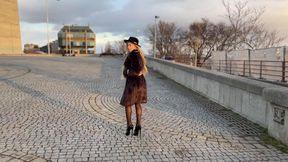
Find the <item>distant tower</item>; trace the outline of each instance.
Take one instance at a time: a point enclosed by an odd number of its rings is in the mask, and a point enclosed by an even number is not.
[[[21,46],[21,42],[20,29],[19,20],[18,7],[17,0],[0,0],[0,54],[17,54],[22,53]]]

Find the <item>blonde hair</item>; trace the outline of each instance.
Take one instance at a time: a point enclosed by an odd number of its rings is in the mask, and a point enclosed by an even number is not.
[[[144,76],[148,73],[147,64],[144,54],[140,46],[136,45],[135,45],[137,50],[138,50],[139,53],[141,57],[141,59],[144,65],[144,67],[140,73],[142,73]]]

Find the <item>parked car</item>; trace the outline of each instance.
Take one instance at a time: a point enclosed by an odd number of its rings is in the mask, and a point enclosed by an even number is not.
[[[170,56],[165,56],[164,58],[165,60],[174,61],[174,57]]]
[[[42,51],[34,51],[33,53],[35,54],[48,54]],[[31,52],[32,53],[32,52]]]
[[[75,56],[75,54],[73,53],[69,54],[71,53],[65,53],[61,56]]]

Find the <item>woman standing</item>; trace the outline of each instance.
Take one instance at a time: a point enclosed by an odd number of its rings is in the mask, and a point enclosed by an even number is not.
[[[130,131],[132,130],[133,132],[133,125],[131,119],[132,110],[132,106],[135,105],[136,111],[136,120],[137,118],[135,129],[133,135],[137,137],[140,131],[140,137],[141,135],[141,122],[142,110],[141,103],[147,103],[147,92],[146,81],[144,77],[144,76],[148,71],[146,65],[146,61],[140,45],[138,39],[134,37],[129,37],[129,39],[123,41],[126,43],[127,47],[129,53],[124,63],[124,67],[123,74],[126,79],[126,83],[125,87],[120,103],[121,105],[125,106],[127,125],[126,136],[130,135]]]

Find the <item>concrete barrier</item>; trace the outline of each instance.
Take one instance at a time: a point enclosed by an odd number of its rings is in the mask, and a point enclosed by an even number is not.
[[[265,128],[267,128],[270,135],[288,145],[288,88],[276,85],[253,80],[246,78],[203,69],[159,59],[155,59],[151,57],[147,57],[148,67],[163,74],[167,77],[192,90],[197,92],[215,102],[243,116],[249,120],[260,125]]]

